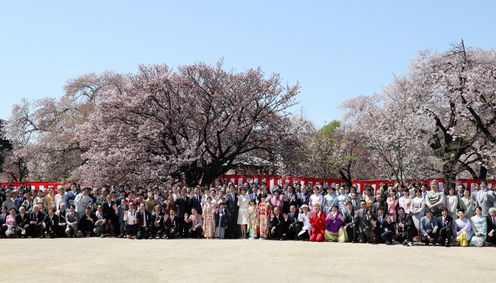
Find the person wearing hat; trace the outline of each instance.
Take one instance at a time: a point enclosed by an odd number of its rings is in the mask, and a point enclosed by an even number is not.
[[[432,244],[436,245],[436,240],[438,236],[438,227],[437,218],[434,217],[432,211],[429,209],[427,209],[424,217],[421,218],[420,224],[421,236],[422,242],[426,244],[427,245]]]
[[[310,221],[310,219],[309,208],[307,204],[303,204],[300,208],[300,212],[298,215],[298,222],[300,222],[302,227],[300,231],[298,232],[297,237],[300,240],[308,240],[309,238],[309,231],[311,226]]]

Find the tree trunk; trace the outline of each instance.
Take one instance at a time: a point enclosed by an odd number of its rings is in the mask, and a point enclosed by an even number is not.
[[[443,166],[443,175],[445,180],[444,181],[444,188],[447,189],[455,186],[456,182],[456,180],[457,172],[456,172],[454,164],[450,162],[445,162]]]
[[[352,185],[352,180],[351,176],[350,171],[341,169],[339,172],[340,176],[345,180],[345,185],[349,187],[353,186]]]
[[[479,175],[479,179],[482,180],[486,180],[488,171],[487,168],[481,165]]]

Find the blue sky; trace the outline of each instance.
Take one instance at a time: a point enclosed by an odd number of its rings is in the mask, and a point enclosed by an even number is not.
[[[47,96],[61,97],[65,81],[85,73],[110,70],[125,73],[136,72],[138,64],[165,63],[172,67],[201,61],[212,64],[224,57],[225,68],[239,70],[260,66],[268,73],[277,72],[289,83],[300,82],[302,87],[294,112],[301,112],[319,127],[329,120],[342,118],[342,112],[337,106],[350,97],[378,92],[392,80],[394,74],[405,74],[411,59],[422,49],[445,50],[453,43],[463,38],[468,46],[494,49],[496,45],[496,1],[253,1],[105,1],[88,0],[80,1],[0,1],[0,118],[8,118],[13,104],[18,103],[22,98],[35,99]]]

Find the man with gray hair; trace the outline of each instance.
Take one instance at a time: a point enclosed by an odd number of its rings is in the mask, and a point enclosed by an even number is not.
[[[496,208],[494,207],[493,207],[488,210],[489,215],[487,218],[487,236],[486,241],[487,243],[492,245],[496,245]]]
[[[495,199],[495,196],[493,191],[486,191],[486,187],[487,187],[485,182],[481,182],[479,186],[475,186],[476,191],[473,192],[472,197],[473,200],[475,204],[475,207],[479,206],[482,210],[482,215],[487,217],[489,208],[491,208]]]

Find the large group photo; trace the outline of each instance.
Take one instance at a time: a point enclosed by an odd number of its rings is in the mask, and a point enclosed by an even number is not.
[[[7,2],[0,5],[0,30],[5,40],[0,46],[0,249],[4,263],[1,274],[13,282],[65,282],[68,270],[73,282],[328,282],[465,281],[488,282],[494,277],[493,259],[496,249],[496,63],[495,2],[484,0],[462,5],[446,0],[350,2],[317,0],[310,3],[288,0],[237,2],[223,0],[176,2],[90,1]]]
[[[28,185],[2,187],[0,192],[1,210],[0,218],[2,238],[112,237],[134,239],[178,239],[185,238],[206,239],[295,240],[323,242],[393,244],[412,246],[416,243],[449,246],[496,246],[496,185],[493,191],[487,187],[486,182],[475,183],[473,191],[462,184],[441,191],[437,180],[432,180],[429,185],[382,185],[375,192],[372,186],[366,186],[361,193],[353,186],[326,187],[319,184],[312,186],[296,184],[269,187],[265,184],[246,183],[240,186],[230,183],[217,187],[186,187],[181,185],[149,188],[103,187],[99,188],[83,187],[73,184],[66,188],[59,186],[56,195],[53,187],[35,190]]]

